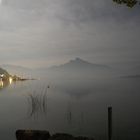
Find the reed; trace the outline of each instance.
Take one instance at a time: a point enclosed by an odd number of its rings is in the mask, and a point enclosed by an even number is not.
[[[36,114],[41,113],[45,114],[47,111],[47,93],[49,86],[46,86],[46,87],[42,89],[40,93],[38,93],[35,91],[31,93],[28,93],[28,94],[27,98],[29,106],[29,116],[31,117],[35,115]]]

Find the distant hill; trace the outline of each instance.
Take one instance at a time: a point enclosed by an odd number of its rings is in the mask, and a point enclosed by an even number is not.
[[[15,75],[24,76],[22,77],[27,77],[31,75],[32,73],[32,69],[27,68],[25,67],[13,65],[5,64],[0,66],[1,67],[7,70],[10,74]]]
[[[46,75],[50,76],[65,77],[90,77],[94,76],[95,77],[97,75],[104,75],[110,72],[111,68],[109,66],[100,64],[93,64],[87,61],[83,60],[79,58],[75,58],[74,60],[70,60],[70,61],[64,64],[57,66],[53,66],[49,68],[43,69],[40,71],[46,73]]]
[[[4,74],[8,76],[9,76],[9,73],[5,70],[2,68],[0,68],[0,74]]]
[[[105,65],[99,64],[94,64],[90,63],[87,61],[83,60],[79,58],[75,58],[74,60],[70,60],[69,62],[59,66],[54,66],[49,69],[65,69],[69,70],[73,69],[77,70],[76,69],[78,70],[89,69],[95,70],[96,69],[100,70],[98,69],[103,70],[109,69],[109,67]]]
[[[14,75],[18,75],[18,76],[31,78],[34,77],[53,77],[58,78],[58,77],[62,78],[65,77],[69,78],[76,77],[97,77],[106,76],[110,74],[111,70],[111,68],[109,66],[100,64],[94,64],[84,60],[80,58],[76,58],[73,60],[71,60],[64,64],[59,65],[57,66],[53,66],[48,68],[32,69],[20,66],[12,65],[1,65],[0,67],[1,67],[7,70],[10,74]]]

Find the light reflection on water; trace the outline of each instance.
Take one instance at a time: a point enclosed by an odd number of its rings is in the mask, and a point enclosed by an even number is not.
[[[37,80],[33,81],[17,82],[8,86],[0,91],[0,131],[3,132],[0,136],[0,139],[15,140],[14,133],[16,129],[44,129],[48,130],[52,133],[57,132],[65,132],[77,135],[86,135],[95,137],[96,140],[103,139],[107,139],[107,107],[111,105],[113,108],[113,132],[114,140],[120,139],[140,139],[140,120],[139,122],[140,114],[140,110],[136,110],[136,107],[140,106],[139,98],[140,98],[139,92],[140,90],[138,81],[125,79],[111,79],[104,81],[98,81],[90,80],[85,81],[85,78],[83,83],[81,80],[74,81],[76,80],[57,81]],[[35,115],[28,117],[31,110],[33,109],[32,102],[28,102],[29,94],[33,94],[31,93],[35,93],[36,99],[38,105],[34,110]],[[44,102],[47,104],[47,108],[41,108],[40,104],[42,105],[44,104],[43,91],[48,84],[50,87],[47,91],[47,100]],[[40,112],[44,109],[45,113]]]
[[[10,76],[9,79],[9,84],[12,84],[13,80]]]
[[[10,76],[8,80],[2,80],[0,77],[0,89],[2,89],[8,86],[9,84],[10,86],[13,82],[12,76],[11,78]]]
[[[3,81],[0,80],[0,88],[3,88],[4,84]]]
[[[4,81],[0,80],[0,89],[2,89],[6,87],[10,84],[9,81]]]

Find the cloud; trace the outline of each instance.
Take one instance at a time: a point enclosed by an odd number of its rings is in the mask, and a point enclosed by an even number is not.
[[[102,63],[109,63],[133,61],[134,62],[139,60],[139,35],[140,29],[139,25],[140,21],[139,14],[139,8],[136,7],[132,9],[128,8],[124,6],[119,6],[114,3],[110,0],[102,1],[104,0],[98,0],[96,1],[90,0],[25,0],[5,0],[0,8],[0,51],[3,52],[0,57],[0,63],[14,63],[25,65],[40,66],[45,65],[52,65],[58,63],[62,63],[68,60],[78,56],[86,59],[93,62]]]

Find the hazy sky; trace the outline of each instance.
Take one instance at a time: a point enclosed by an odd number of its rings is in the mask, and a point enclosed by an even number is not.
[[[140,36],[140,6],[137,6],[133,9],[122,6],[117,5],[110,0],[0,0],[0,64],[11,64],[24,66],[31,67],[46,67],[52,65],[63,63],[67,61],[76,57],[80,57],[93,63],[110,64],[126,63],[127,64],[136,64],[136,65],[140,63]]]

